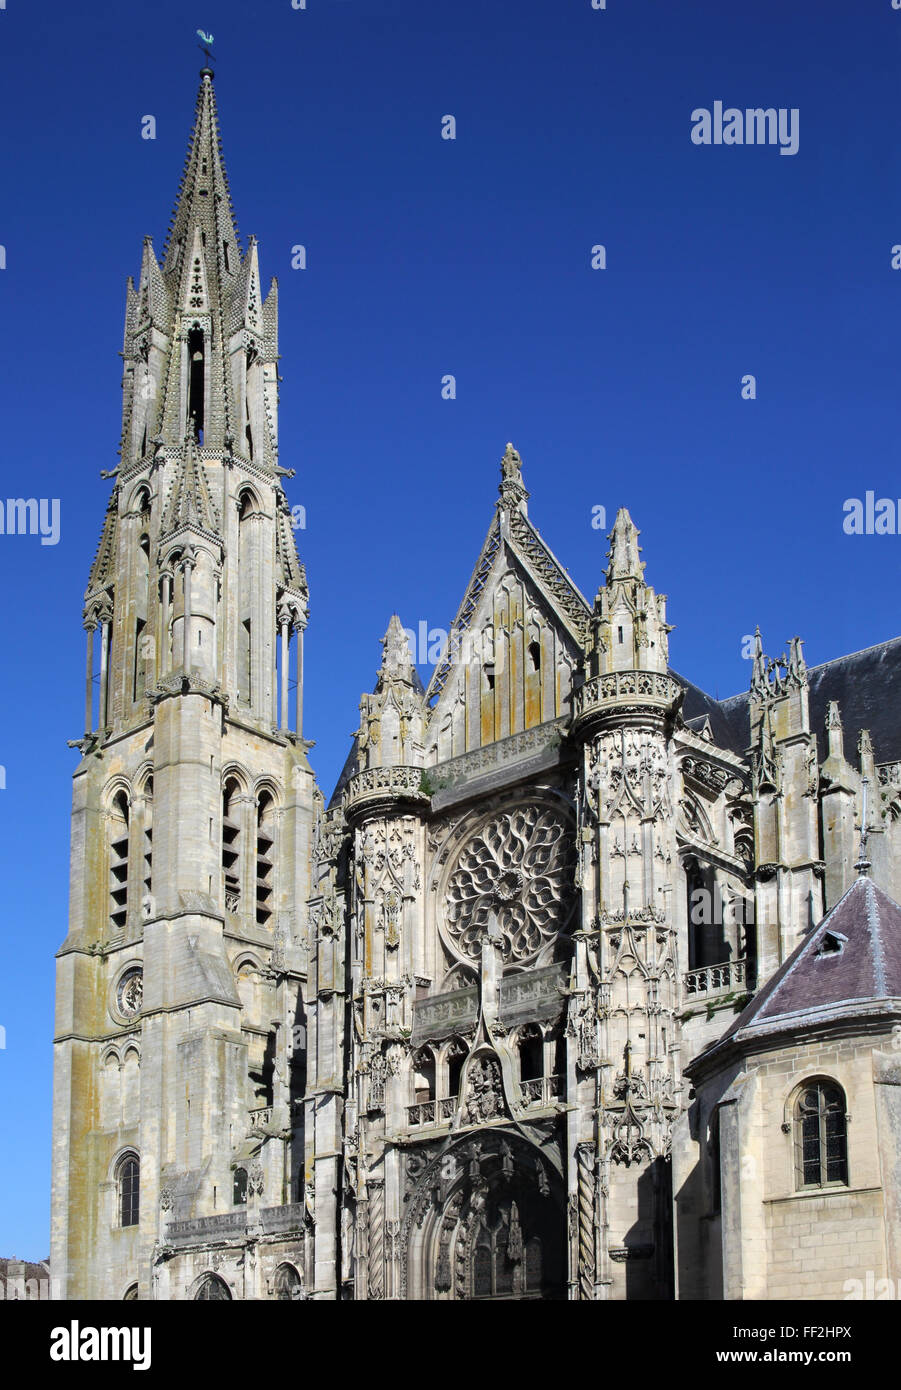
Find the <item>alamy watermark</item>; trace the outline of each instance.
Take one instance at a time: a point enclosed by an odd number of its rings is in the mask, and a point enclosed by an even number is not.
[[[876,1278],[874,1270],[866,1270],[864,1279],[850,1278],[843,1283],[843,1292],[845,1301],[872,1301],[895,1300],[901,1298],[901,1289],[892,1278]]]
[[[846,499],[843,503],[844,516],[842,526],[843,532],[848,535],[901,535],[901,498],[876,498],[875,491],[867,491],[863,499],[857,498]]]
[[[42,545],[57,545],[60,537],[60,499],[17,498],[0,500],[0,535],[40,535]]]
[[[799,147],[799,108],[724,108],[722,101],[714,101],[713,108],[697,108],[691,112],[691,141],[697,145],[778,145],[780,155],[795,155]]]

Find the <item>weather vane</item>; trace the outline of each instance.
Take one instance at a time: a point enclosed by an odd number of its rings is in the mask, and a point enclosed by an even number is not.
[[[204,53],[206,57],[208,64],[212,61],[212,55],[210,48],[214,40],[214,36],[199,29],[196,32],[199,38],[203,41],[199,46]]]

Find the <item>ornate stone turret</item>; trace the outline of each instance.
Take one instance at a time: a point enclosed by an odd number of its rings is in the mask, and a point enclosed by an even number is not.
[[[361,697],[361,725],[357,735],[360,769],[382,766],[421,766],[423,762],[423,742],[426,711],[423,688],[414,665],[407,635],[401,625],[399,617],[394,614],[383,639],[383,658],[374,693]]]
[[[575,693],[575,723],[580,727],[613,719],[619,723],[633,714],[640,718],[654,710],[661,719],[673,711],[681,694],[679,685],[668,673],[668,635],[672,628],[666,621],[666,598],[643,583],[644,563],[639,560],[638,532],[625,508],[619,510],[611,535],[606,585],[600,589],[595,599],[585,645],[584,682]]]
[[[348,783],[346,812],[352,817],[394,807],[397,811],[405,803],[423,805],[429,799],[422,785],[422,768],[424,760],[424,732],[427,709],[423,689],[413,662],[407,636],[397,615],[393,615],[383,639],[383,657],[374,693],[363,695],[360,703],[361,723],[356,735],[357,770]]]
[[[587,1102],[590,1091],[601,1097],[593,1133],[583,1126],[578,1151],[581,1298],[620,1296],[616,1256],[604,1239],[596,1258],[581,1222],[584,1206],[597,1211],[602,1230],[625,1231],[656,1258],[642,1269],[643,1297],[659,1296],[669,1277],[659,1235],[665,1220],[668,1157],[679,1084],[676,1017],[679,1005],[678,948],[670,894],[675,869],[673,719],[682,691],[667,671],[665,600],[645,584],[636,529],[626,509],[619,510],[611,536],[606,583],[595,599],[585,648],[585,682],[575,690],[573,731],[581,746],[579,835],[581,847],[582,928],[575,952],[570,1028],[578,1042],[579,1096]],[[639,1202],[633,1173],[644,1166],[646,1198]]]

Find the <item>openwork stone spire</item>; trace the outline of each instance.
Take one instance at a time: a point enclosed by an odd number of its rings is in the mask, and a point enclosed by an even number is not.
[[[201,71],[201,84],[197,98],[194,125],[164,253],[163,270],[167,277],[176,277],[180,290],[183,285],[190,247],[195,229],[199,227],[205,233],[207,247],[214,247],[222,273],[229,277],[236,275],[241,258],[238,237],[222,150],[211,69],[206,68]]]

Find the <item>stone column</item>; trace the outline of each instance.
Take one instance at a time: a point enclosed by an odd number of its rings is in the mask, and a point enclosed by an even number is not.
[[[110,624],[112,617],[111,613],[107,613],[101,616],[101,665],[98,722],[98,728],[102,730],[106,726],[107,718],[108,690],[108,657]]]
[[[280,654],[281,666],[279,729],[283,732],[288,726],[288,697],[289,675],[289,631],[290,615],[284,611],[279,617],[279,623],[281,650]]]
[[[86,651],[85,721],[84,733],[89,734],[93,729],[93,670],[94,648],[94,635],[97,625],[95,620],[91,619],[84,623],[87,638]]]
[[[169,625],[171,613],[173,576],[171,571],[163,571],[160,577],[162,590],[159,610],[158,655],[157,680],[169,669],[172,654],[169,643]]]
[[[294,627],[297,634],[297,676],[295,730],[298,736],[302,736],[303,728],[303,637],[304,629],[302,624],[298,623]]]
[[[183,643],[183,667],[186,675],[191,671],[191,648],[190,644],[191,630],[191,576],[194,563],[193,556],[186,554],[182,562],[184,581]]]

